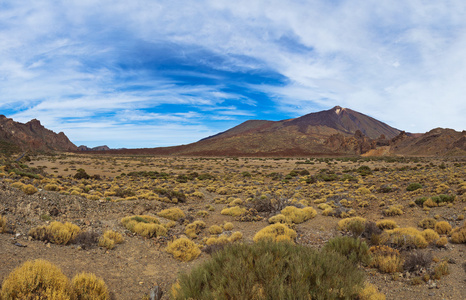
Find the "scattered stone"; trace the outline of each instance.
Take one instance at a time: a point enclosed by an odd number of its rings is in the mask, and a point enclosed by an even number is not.
[[[448,261],[449,264],[456,264],[456,260],[452,258],[449,258]]]
[[[27,247],[27,245],[24,245],[18,242],[17,241],[14,245],[18,247]]]

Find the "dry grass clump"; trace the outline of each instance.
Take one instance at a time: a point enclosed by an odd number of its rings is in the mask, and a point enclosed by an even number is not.
[[[386,298],[384,294],[378,292],[377,287],[369,283],[366,283],[364,288],[359,292],[359,298],[357,299],[364,300],[385,300]]]
[[[201,231],[202,229],[206,227],[206,226],[205,222],[197,220],[192,223],[188,224],[185,229],[185,233],[188,237],[193,238],[197,238],[197,236]]]
[[[422,233],[422,235],[429,244],[435,242],[433,241],[437,241],[439,238],[439,234],[435,231],[432,229],[425,229]]]
[[[126,217],[121,220],[121,223],[129,230],[142,236],[150,238],[156,236],[166,235],[167,231],[167,228],[161,225],[159,220],[155,217],[146,215],[138,215]]]
[[[61,299],[65,300],[70,299],[74,299],[70,283],[68,279],[58,267],[47,261],[39,259],[32,261],[28,261],[15,269],[7,276],[2,285],[0,296],[4,299]]]
[[[91,273],[84,273],[77,274],[72,280],[72,284],[73,292],[77,300],[106,300],[110,299],[109,292],[107,286],[104,281],[100,278],[96,277],[96,275]]]
[[[283,224],[287,223],[287,219],[285,215],[281,214],[280,214],[273,216],[268,219],[268,222],[271,224],[279,223],[283,223]]]
[[[223,215],[227,215],[234,216],[236,217],[241,215],[245,213],[246,213],[247,210],[248,209],[237,206],[233,206],[235,207],[225,208],[221,211],[222,216]]]
[[[416,229],[411,227],[405,228],[396,228],[392,230],[385,231],[381,236],[381,240],[388,244],[393,245],[399,248],[425,248],[428,244],[421,232]]]
[[[435,266],[432,276],[432,278],[437,280],[441,279],[441,277],[449,274],[450,272],[449,268],[448,263],[447,261],[443,261],[441,262]]]
[[[388,207],[386,210],[383,211],[384,215],[388,216],[392,216],[401,215],[403,214],[403,206],[399,204]]]
[[[115,244],[119,244],[123,242],[123,236],[119,233],[115,231],[111,230],[109,230],[105,232],[103,236],[99,238],[98,245],[105,248],[109,249],[113,249],[115,246]]]
[[[224,230],[229,231],[231,231],[234,227],[233,223],[230,222],[226,222],[223,226]]]
[[[211,237],[206,240],[205,243],[207,246],[218,245],[225,245],[229,243],[232,243],[238,240],[242,239],[243,236],[241,232],[237,231],[235,232],[233,232],[229,237],[226,235],[221,235],[218,237]]]
[[[30,230],[28,234],[35,239],[44,241],[46,240],[52,242],[50,243],[65,245],[74,240],[81,231],[79,227],[69,222],[63,223],[55,221],[48,225],[40,226],[34,228]]]
[[[6,218],[0,215],[0,233],[5,233],[9,230],[8,228],[8,224]]]
[[[187,262],[192,260],[196,258],[200,255],[201,251],[197,245],[192,241],[186,238],[180,238],[168,243],[166,250],[168,253],[172,254],[174,258],[178,260]]]
[[[60,191],[60,189],[58,185],[54,184],[47,184],[44,186],[44,190],[51,191]]]
[[[34,193],[38,192],[37,188],[30,184],[22,186],[21,190],[26,194],[29,195],[36,194]]]
[[[448,222],[444,221],[440,221],[435,224],[435,231],[440,234],[450,234],[452,230],[452,227]]]
[[[283,224],[277,223],[268,226],[262,229],[256,233],[253,239],[255,243],[262,240],[285,241],[289,241],[293,242],[297,236],[297,232]]]
[[[158,216],[175,221],[179,220],[180,218],[184,218],[185,216],[184,212],[180,209],[176,207],[172,208],[171,208],[163,210],[157,213]]]
[[[372,246],[369,250],[372,254],[372,260],[370,266],[376,268],[380,271],[384,273],[390,273],[399,272],[403,270],[403,260],[398,250],[391,248],[387,246]]]
[[[448,241],[449,240],[445,237],[443,237],[439,238],[436,242],[436,246],[439,247],[445,247],[447,245]]]
[[[384,230],[389,229],[387,230],[393,229],[398,227],[398,226],[395,221],[391,220],[381,220],[376,223],[376,226],[382,230]]]
[[[419,222],[418,225],[420,227],[424,229],[434,229],[437,222],[434,218],[425,218]]]
[[[452,231],[451,236],[451,241],[454,243],[466,243],[466,222],[462,227],[456,228]]]
[[[219,234],[223,232],[223,230],[221,226],[217,225],[214,225],[210,226],[208,231],[209,231],[210,234]]]
[[[338,222],[337,229],[343,231],[348,231],[351,226],[355,223],[359,223],[363,225],[365,225],[366,221],[366,219],[361,217],[350,217],[352,218],[347,218],[343,219]]]
[[[296,224],[303,223],[303,222],[316,216],[317,214],[316,210],[314,208],[310,207],[306,207],[301,209],[294,206],[288,206],[281,210],[281,214],[282,214],[292,222]]]

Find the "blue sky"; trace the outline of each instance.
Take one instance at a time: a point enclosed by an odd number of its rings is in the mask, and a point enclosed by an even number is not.
[[[0,113],[23,123],[37,117],[48,129],[63,131],[77,145],[121,147],[151,147],[187,144],[228,129],[249,119],[281,120],[331,108],[338,105],[365,113],[399,129],[414,132],[424,132],[437,127],[466,130],[466,1],[325,1],[242,1],[146,1],[85,1],[7,1],[0,1]]]

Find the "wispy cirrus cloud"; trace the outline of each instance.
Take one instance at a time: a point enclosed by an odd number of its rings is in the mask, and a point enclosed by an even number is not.
[[[248,119],[284,119],[339,105],[352,108],[377,118],[397,128],[414,132],[423,132],[435,127],[448,127],[460,130],[465,129],[466,102],[462,100],[466,87],[463,82],[466,77],[466,26],[464,1],[425,2],[361,1],[212,1],[79,1],[2,1],[0,9],[0,112],[23,122],[36,118],[54,131],[64,131],[73,141],[94,146],[105,143],[112,147],[143,147],[187,143],[226,129]]]

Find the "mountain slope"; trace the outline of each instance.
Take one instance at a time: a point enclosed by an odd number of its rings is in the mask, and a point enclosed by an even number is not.
[[[42,126],[39,120],[34,119],[26,123],[25,124],[13,121],[13,119],[8,118],[3,115],[0,115],[0,141],[3,143],[11,144],[16,146],[23,150],[36,150],[47,151],[51,150],[62,151],[76,151],[77,147],[69,140],[63,132],[58,133],[58,134]]]

